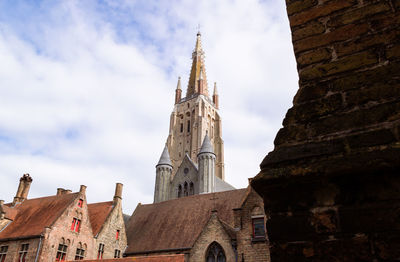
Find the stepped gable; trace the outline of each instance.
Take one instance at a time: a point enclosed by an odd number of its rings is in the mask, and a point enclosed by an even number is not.
[[[126,252],[127,255],[131,255],[160,250],[182,250],[191,248],[209,219],[213,210],[217,210],[218,218],[232,228],[234,224],[233,209],[240,207],[248,193],[248,189],[238,189],[229,191],[214,193],[195,195],[152,204],[143,205],[139,204],[132,215],[127,227],[128,245]]]
[[[27,237],[40,236],[46,227],[50,227],[62,213],[79,195],[79,193],[70,193],[68,194],[58,195],[33,199],[25,200],[20,204],[18,204],[14,207],[10,207],[12,204],[6,204],[10,210],[16,210],[15,218],[13,220],[4,230],[0,232],[0,240]]]
[[[89,204],[87,205],[89,214],[89,217],[93,232],[93,235],[96,236],[100,231],[106,220],[113,208],[113,201],[106,201],[108,202],[104,202]]]

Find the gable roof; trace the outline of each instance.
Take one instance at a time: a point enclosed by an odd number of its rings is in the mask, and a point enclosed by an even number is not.
[[[232,209],[240,207],[243,201],[243,198],[247,196],[247,189],[238,189],[234,190],[214,193],[195,195],[152,204],[142,205],[138,205],[132,215],[127,227],[128,247],[125,254],[137,254],[160,250],[181,250],[191,248],[209,219],[213,210],[217,210],[218,218],[233,227],[234,223],[233,213]]]
[[[72,193],[68,194],[58,195],[53,196],[31,199],[26,200],[12,208],[10,203],[5,205],[9,207],[9,210],[16,210],[11,212],[15,212],[13,221],[0,232],[0,240],[4,239],[23,238],[40,236],[44,231],[46,227],[50,227],[64,211],[79,195],[79,193]]]
[[[100,231],[105,221],[109,215],[113,208],[113,201],[106,201],[108,202],[103,202],[90,204],[86,205],[88,206],[89,219],[92,227],[93,233],[94,236],[98,236],[97,235]]]
[[[162,255],[152,256],[132,257],[117,258],[109,259],[103,259],[100,261],[104,262],[184,262],[184,254],[172,254],[170,255]],[[100,260],[96,260],[92,259],[94,260],[85,260],[85,262],[97,262]]]

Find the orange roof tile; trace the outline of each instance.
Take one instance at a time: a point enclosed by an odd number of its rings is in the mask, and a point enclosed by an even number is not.
[[[191,248],[200,234],[210,217],[212,210],[217,210],[218,218],[233,228],[234,223],[233,212],[233,208],[241,207],[243,200],[247,195],[247,189],[238,189],[236,190],[190,196],[158,203],[145,205],[138,205],[131,217],[127,225],[128,247],[125,254],[132,254],[145,253],[150,251],[165,250],[175,250]]]
[[[75,200],[79,193],[75,193],[71,194],[67,194],[45,197],[26,200],[12,208],[9,203],[8,205],[10,212],[15,212],[13,221],[0,232],[0,239],[7,239],[29,237],[41,235],[46,227],[50,227],[68,206]]]
[[[100,231],[105,221],[112,210],[113,208],[113,201],[109,201],[107,202],[102,202],[98,203],[88,204],[89,217],[93,232],[93,235],[96,236]]]

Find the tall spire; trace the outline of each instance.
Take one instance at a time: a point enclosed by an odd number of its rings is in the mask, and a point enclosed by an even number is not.
[[[195,48],[192,54],[192,64],[191,71],[189,79],[187,92],[185,97],[188,97],[194,94],[199,93],[204,95],[209,96],[208,91],[206,75],[204,60],[204,51],[202,50],[201,39],[201,33],[198,31]]]

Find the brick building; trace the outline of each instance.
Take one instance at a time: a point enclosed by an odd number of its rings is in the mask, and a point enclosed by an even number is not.
[[[337,1],[295,0],[286,0],[299,76],[299,89],[283,122],[283,127],[276,136],[274,150],[267,155],[261,164],[261,171],[251,183],[264,199],[265,209],[271,215],[266,225],[271,245],[271,261],[400,261],[400,146],[400,1],[371,1],[341,0]]]
[[[99,242],[105,244],[103,258],[113,258],[115,250],[124,250],[126,246],[126,237],[122,215],[121,203],[122,185],[117,183],[114,201],[87,205],[86,199],[86,186],[82,185],[79,192],[73,193],[69,190],[59,188],[56,195],[32,199],[28,199],[29,187],[33,179],[26,173],[21,179],[16,195],[11,203],[5,204],[1,200],[0,205],[0,262],[27,261],[57,261],[91,259],[97,258]]]
[[[137,257],[174,254],[185,254],[185,262],[223,261],[251,261],[255,262],[262,261],[269,261],[269,251],[264,229],[265,217],[262,198],[249,186],[247,189],[241,189],[212,193],[195,195],[146,205],[139,204],[133,213],[127,225],[128,247],[124,255]]]

